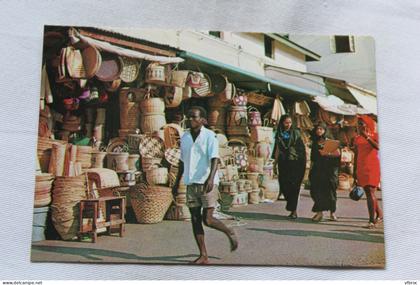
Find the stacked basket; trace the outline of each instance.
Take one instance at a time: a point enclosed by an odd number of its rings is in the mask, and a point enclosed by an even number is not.
[[[82,169],[87,169],[91,167],[92,161],[92,154],[91,156],[92,151],[92,147],[90,146],[77,146],[76,162],[77,162],[81,163]]]
[[[159,131],[166,123],[165,114],[164,112],[165,108],[165,101],[161,98],[154,98],[149,96],[151,95],[147,95],[140,101],[139,106],[141,114],[140,119],[140,128],[144,134],[152,134]]]
[[[34,202],[35,208],[48,206],[51,202],[51,192],[52,184],[54,180],[54,176],[51,174],[43,173],[45,174],[36,175],[35,193],[35,197]]]
[[[139,104],[135,100],[135,94],[129,91],[129,89],[122,89],[119,96],[120,112],[120,137],[124,138],[130,133],[135,133],[135,130],[139,128]]]
[[[85,175],[79,175],[81,176],[67,177],[56,177],[53,189],[53,202],[51,206],[52,212],[52,220],[55,228],[63,240],[71,240],[77,237],[78,229],[79,231],[79,201],[86,198],[87,180]]]

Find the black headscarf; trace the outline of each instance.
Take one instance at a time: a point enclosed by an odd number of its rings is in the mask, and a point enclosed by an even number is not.
[[[320,127],[324,129],[325,131],[323,135],[322,136],[323,139],[325,139],[329,137],[327,125],[323,122],[320,122],[316,124],[315,123],[314,127],[311,132],[311,138],[312,142],[317,142],[320,138],[317,136],[316,131],[318,127]]]

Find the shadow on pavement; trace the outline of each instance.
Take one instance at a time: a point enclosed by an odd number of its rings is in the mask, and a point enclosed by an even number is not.
[[[199,256],[193,254],[174,256],[145,257],[127,253],[115,251],[99,249],[83,248],[79,248],[58,246],[54,246],[32,245],[32,249],[54,253],[66,254],[80,256],[90,260],[97,261],[105,261],[101,257],[105,257],[120,258],[130,260],[134,260],[152,262],[166,262],[170,261],[175,262],[188,264],[191,260],[182,260],[188,258],[196,258]],[[221,258],[213,256],[209,256],[210,259],[215,259],[220,260]]]
[[[261,220],[284,221],[289,221],[293,223],[312,224],[316,224],[309,218],[304,218],[300,217],[295,220],[291,220],[286,216],[254,212],[230,212],[228,211],[223,213],[225,213],[234,217],[238,219],[255,220]],[[344,224],[340,223],[340,220],[346,220],[346,222],[355,221],[368,221],[368,219],[366,218],[341,217],[339,216],[339,222],[334,222],[328,221],[327,218],[319,224],[322,225],[332,226],[349,227],[353,228],[357,225],[348,224]]]
[[[295,236],[308,237],[310,236],[315,237],[320,237],[336,239],[342,240],[361,241],[377,243],[384,243],[384,238],[381,236],[371,235],[377,232],[361,231],[352,231],[351,230],[352,234],[347,233],[327,232],[316,231],[294,230],[277,230],[258,228],[248,228],[247,230],[266,232],[279,235]]]

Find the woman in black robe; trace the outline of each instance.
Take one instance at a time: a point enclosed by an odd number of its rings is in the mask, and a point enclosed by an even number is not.
[[[297,219],[297,207],[300,190],[305,171],[306,161],[306,153],[304,144],[299,130],[292,127],[292,118],[288,115],[283,115],[280,119],[276,135],[275,150],[273,153],[274,157],[277,161],[278,171],[278,178],[281,192],[287,202],[286,206],[286,210],[290,211],[289,219]]]
[[[314,203],[312,211],[316,213],[312,219],[315,223],[321,221],[323,217],[323,211],[330,211],[330,220],[334,221],[338,220],[335,214],[336,208],[337,195],[336,190],[338,186],[338,174],[340,162],[340,151],[339,149],[331,153],[327,153],[323,151],[323,148],[326,140],[328,140],[327,135],[327,126],[323,123],[316,124],[312,130],[311,169],[309,174],[310,186],[310,193]]]

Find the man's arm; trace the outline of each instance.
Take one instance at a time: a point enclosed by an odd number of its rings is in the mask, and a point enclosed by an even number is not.
[[[181,178],[183,174],[184,169],[184,165],[182,161],[180,160],[179,162],[177,175],[173,186],[172,189],[172,193],[174,196],[174,197],[178,194],[178,190]]]
[[[209,192],[213,189],[214,183],[214,178],[217,172],[219,162],[219,158],[212,158],[211,161],[211,170],[209,176],[206,181],[204,185],[204,188],[207,194]]]

